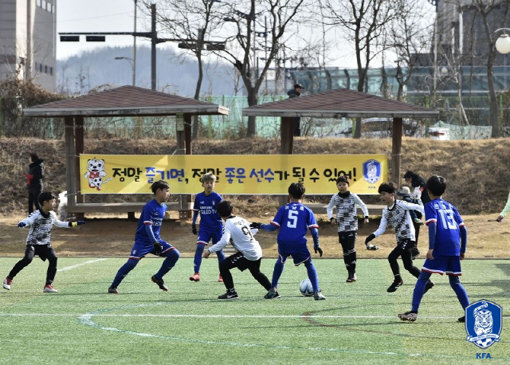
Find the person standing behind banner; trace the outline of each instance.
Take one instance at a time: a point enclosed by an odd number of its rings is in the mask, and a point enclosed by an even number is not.
[[[24,174],[27,179],[28,199],[28,214],[32,213],[34,210],[34,204],[36,211],[40,209],[39,199],[38,198],[43,188],[44,168],[44,160],[40,159],[36,153],[30,153],[30,161],[28,174]]]
[[[304,89],[302,85],[298,83],[296,84],[295,84],[293,89],[290,89],[287,93],[287,94],[290,98],[299,97],[303,91]],[[294,120],[294,130],[293,135],[296,136],[301,136],[300,123],[300,117],[295,117]]]

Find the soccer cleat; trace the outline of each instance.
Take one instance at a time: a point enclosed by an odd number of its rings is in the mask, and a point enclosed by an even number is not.
[[[7,290],[10,290],[11,289],[12,279],[11,279],[7,277],[6,277],[4,281],[3,282],[3,288]]]
[[[193,275],[189,277],[190,282],[191,281],[195,281],[196,282],[200,281],[200,274],[198,273],[194,273]]]
[[[108,293],[113,294],[119,294],[119,293],[117,289],[118,288],[113,287],[109,287],[108,289]]]
[[[223,282],[223,279],[221,275],[220,275],[218,279],[218,282]]]
[[[416,321],[417,317],[417,313],[410,311],[400,314],[398,314],[398,317],[403,321],[409,321],[413,322]]]
[[[354,274],[351,276],[350,274],[346,281],[348,283],[355,282],[357,279],[356,274]]]
[[[269,299],[280,298],[280,296],[277,290],[273,288],[272,287],[264,297],[264,299]]]
[[[465,316],[463,316],[457,319],[459,320],[456,321],[463,323],[465,323]]]
[[[58,289],[57,291],[51,284],[47,284],[47,286],[46,284],[43,290],[44,293],[58,293]]]
[[[314,293],[314,300],[326,300],[326,298],[322,293],[321,291],[317,291],[315,292]]]
[[[238,298],[238,294],[234,291],[230,291],[230,290],[225,293],[225,294],[218,296],[218,299],[225,300],[236,299]]]
[[[369,250],[377,250],[379,249],[377,245],[370,244],[366,244],[366,249]]]
[[[394,280],[394,282],[388,287],[387,292],[394,292],[398,289],[397,288],[404,284],[402,280]]]
[[[152,282],[156,283],[160,289],[164,291],[168,291],[168,289],[166,285],[165,286],[164,281],[163,279],[159,279],[154,276],[151,277]]]
[[[431,281],[429,280],[426,284],[424,292],[425,293],[433,287],[434,287],[435,284]]]

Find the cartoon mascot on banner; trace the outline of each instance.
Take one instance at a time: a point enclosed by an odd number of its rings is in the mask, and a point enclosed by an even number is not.
[[[88,179],[89,185],[90,188],[94,188],[100,191],[103,184],[111,180],[111,178],[105,179],[103,178],[106,176],[104,159],[97,159],[88,159],[87,168],[88,171],[83,176]]]

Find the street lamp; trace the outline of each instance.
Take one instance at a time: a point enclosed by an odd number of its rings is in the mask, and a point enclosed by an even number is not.
[[[135,86],[136,80],[135,64],[135,60],[133,58],[129,57],[122,56],[118,56],[113,58],[116,60],[125,60],[129,62],[132,69],[132,85]]]
[[[499,28],[501,29],[497,29],[494,33],[500,32],[500,31],[504,33],[500,35],[496,41],[495,46],[496,50],[500,53],[502,54],[506,54],[510,53],[510,35],[505,32],[510,31],[510,28]]]

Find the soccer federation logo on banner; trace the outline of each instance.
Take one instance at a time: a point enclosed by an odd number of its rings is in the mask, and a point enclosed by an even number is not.
[[[364,178],[368,183],[373,184],[380,180],[382,171],[380,162],[372,159],[363,163],[363,174]]]
[[[465,310],[466,318],[465,324],[467,336],[467,341],[472,343],[480,348],[485,349],[489,347],[495,343],[500,341],[500,335],[502,328],[502,308],[496,303],[483,299],[469,305]]]

